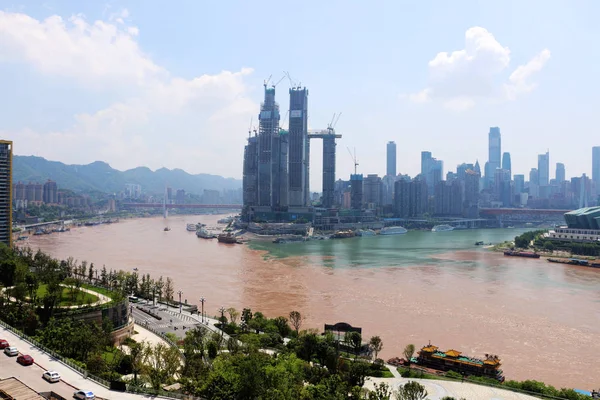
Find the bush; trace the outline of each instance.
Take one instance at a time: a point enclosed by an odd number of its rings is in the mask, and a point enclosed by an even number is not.
[[[445,375],[446,377],[454,379],[461,379],[464,377],[459,373],[451,370],[445,373]]]
[[[133,365],[131,356],[127,354],[122,357],[119,363],[116,367],[116,372],[123,375],[127,375],[132,373],[133,371]]]
[[[129,337],[128,337],[121,343],[124,345],[130,347],[136,344],[137,342],[133,338]]]

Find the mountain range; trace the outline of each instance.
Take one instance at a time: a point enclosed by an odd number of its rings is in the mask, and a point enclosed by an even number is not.
[[[31,156],[13,156],[13,182],[37,182],[42,183],[50,179],[57,182],[59,189],[68,189],[76,191],[98,191],[108,193],[113,193],[123,191],[126,184],[140,184],[144,192],[155,194],[162,194],[167,186],[177,189],[184,189],[187,193],[202,194],[204,189],[216,190],[241,189],[241,180],[208,174],[190,174],[180,169],[171,169],[163,168],[153,171],[146,167],[139,167],[124,171],[118,171],[105,162],[98,161],[85,165],[68,165],[60,162],[47,160],[41,157]]]

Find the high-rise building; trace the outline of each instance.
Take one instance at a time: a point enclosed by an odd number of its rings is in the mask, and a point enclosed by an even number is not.
[[[564,182],[566,177],[565,166],[563,163],[556,163],[556,173],[555,175],[557,183],[561,183]]]
[[[305,88],[291,88],[289,91],[290,96],[289,119],[289,203],[290,207],[303,207],[308,205],[309,201],[309,163],[310,147],[308,136],[307,112],[308,102],[308,90]]]
[[[12,141],[0,140],[0,242],[8,246],[12,246],[12,176],[12,162],[13,148]]]
[[[545,152],[547,153],[538,155],[538,182],[540,186],[545,186],[549,185],[549,152]]]
[[[479,190],[480,174],[474,170],[468,170],[465,172],[464,189],[464,197],[463,216],[466,218],[478,218],[479,214]]]
[[[513,178],[514,180],[514,194],[516,195],[524,192],[525,184],[525,176],[522,174],[515,174]]]
[[[387,175],[382,178],[382,201],[381,203],[383,206],[388,205],[393,205],[394,184],[398,177],[391,175]]]
[[[166,203],[168,204],[172,204],[173,200],[172,189],[171,187],[167,187],[166,190]]]
[[[428,204],[427,183],[422,179],[415,179],[411,181],[403,179],[401,179],[395,182],[394,205],[394,211],[397,216],[402,218],[419,217],[426,213],[428,208]]]
[[[243,180],[243,202],[244,206],[254,207],[258,205],[258,136],[252,136],[248,138],[248,143],[244,149]]]
[[[474,170],[474,168],[475,168],[473,164],[463,163],[459,165],[458,164],[456,173],[458,181],[459,180],[464,181],[467,169],[468,170]]]
[[[442,216],[458,216],[462,214],[463,202],[463,192],[461,182],[457,181],[452,182],[442,181],[436,184],[434,198],[434,214]]]
[[[391,141],[387,143],[387,162],[386,175],[391,176],[396,176],[396,167],[397,163],[396,158],[396,145],[394,141]]]
[[[355,210],[361,210],[363,203],[363,174],[353,174],[350,176],[351,194],[351,208]]]
[[[272,156],[271,165],[272,169],[271,176],[271,206],[274,211],[286,211],[288,206],[288,162],[289,134],[287,130],[280,129],[278,133],[272,137]]]
[[[185,204],[185,190],[183,189],[178,189],[176,192],[175,200],[175,204]]]
[[[501,168],[508,171],[509,175],[511,178],[512,179],[511,157],[509,152],[504,152],[502,156],[502,164]]]
[[[272,151],[272,143],[273,137],[279,133],[279,125],[280,119],[279,106],[275,101],[275,87],[267,88],[265,83],[264,90],[264,100],[261,104],[261,109],[259,117],[258,154],[258,206],[271,206],[272,197],[271,199]]]
[[[485,177],[489,185],[493,183],[495,178],[495,171],[497,168],[501,168],[501,135],[499,127],[491,127],[488,136],[489,141],[488,146],[488,162],[487,167],[485,172],[486,176]]]
[[[432,153],[428,151],[421,151],[421,174],[427,185],[429,192],[433,194],[433,189],[437,183],[443,180],[443,161],[432,157]]]
[[[369,174],[363,181],[363,203],[366,207],[364,208],[376,208],[381,206],[382,188],[382,181],[380,177],[376,174]]]
[[[600,146],[596,146],[592,148],[592,180],[596,186],[596,190],[600,192]]]
[[[43,185],[43,202],[49,204],[57,204],[58,202],[58,191],[56,182],[49,180]]]
[[[323,180],[322,185],[323,185],[322,194],[322,205],[326,208],[330,208],[334,206],[335,184],[336,151],[336,141],[335,143],[336,136],[334,131],[323,137],[323,172],[322,176]]]
[[[501,201],[503,206],[507,207],[511,206],[512,202],[511,184],[510,175],[509,171],[501,168],[497,168],[495,175],[495,193],[497,197],[498,201]]]
[[[538,197],[539,195],[539,173],[537,168],[531,168],[529,175],[529,195],[534,197]]]

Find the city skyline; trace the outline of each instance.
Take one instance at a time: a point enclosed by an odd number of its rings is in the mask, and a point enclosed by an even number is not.
[[[194,173],[206,172],[241,179],[243,150],[249,127],[258,127],[257,113],[262,99],[262,82],[271,75],[279,90],[288,91],[290,83],[283,71],[311,90],[308,129],[326,129],[333,113],[343,113],[335,130],[344,136],[339,142],[335,177],[348,179],[355,166],[345,147],[356,149],[360,173],[386,175],[385,143],[397,142],[397,172],[414,176],[420,171],[420,152],[429,151],[444,163],[444,171],[454,171],[458,164],[487,161],[488,127],[499,126],[502,132],[502,150],[511,153],[512,174],[526,174],[537,165],[537,155],[551,150],[550,179],[556,162],[565,164],[567,177],[592,175],[591,147],[599,145],[591,134],[598,82],[582,81],[599,56],[587,51],[599,30],[588,19],[600,6],[590,2],[576,9],[549,2],[486,4],[467,2],[458,7],[423,2],[406,13],[402,3],[385,3],[385,16],[370,7],[312,3],[294,15],[314,22],[325,21],[319,34],[287,32],[285,24],[276,24],[267,29],[279,56],[273,62],[257,55],[256,45],[267,33],[266,27],[251,23],[263,17],[257,8],[242,3],[199,5],[189,2],[177,21],[163,21],[160,7],[134,0],[108,6],[65,1],[58,4],[27,2],[0,11],[0,50],[11,56],[0,61],[0,84],[7,88],[0,97],[1,136],[19,143],[16,154],[35,155],[76,165],[102,160],[121,170],[140,166],[178,168]],[[311,169],[322,170],[322,146],[316,146],[310,157]],[[561,18],[561,28],[555,24],[530,26],[532,16],[549,21]],[[310,191],[319,191],[322,186],[320,174],[310,173]],[[401,23],[386,24],[391,15],[395,15]],[[360,21],[364,29],[356,30],[355,23]],[[408,40],[416,33],[421,40]],[[281,108],[282,117],[287,111],[287,105]],[[291,6],[282,5],[282,13]]]

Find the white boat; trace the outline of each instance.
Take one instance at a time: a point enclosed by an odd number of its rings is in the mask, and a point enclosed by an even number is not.
[[[438,232],[453,231],[454,229],[455,228],[449,225],[437,225],[433,227],[431,231],[434,232]]]
[[[212,239],[216,237],[216,236],[204,228],[201,228],[196,231],[196,233],[197,237],[205,239]]]
[[[380,235],[395,235],[408,233],[406,228],[399,226],[392,226],[388,227],[385,227],[380,230]]]
[[[363,237],[370,236],[375,236],[376,234],[376,232],[370,229],[361,229],[356,231],[356,235],[359,236]]]
[[[217,223],[222,224],[228,224],[233,221],[234,217],[233,216],[229,216],[218,220]]]
[[[188,223],[186,227],[187,232],[188,231],[195,232],[197,230],[197,226],[196,224],[192,224]]]

